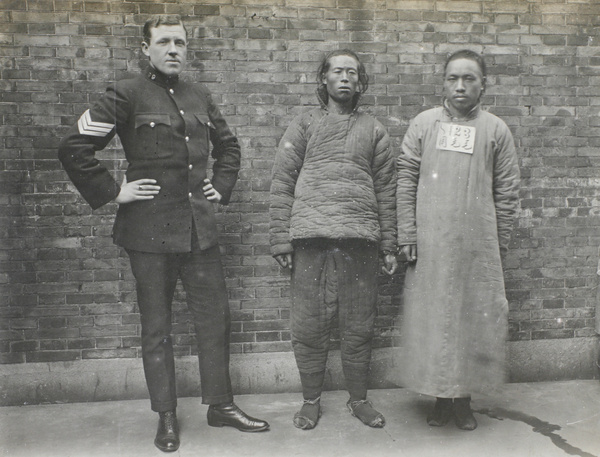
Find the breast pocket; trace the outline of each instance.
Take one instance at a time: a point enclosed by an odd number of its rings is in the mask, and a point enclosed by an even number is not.
[[[198,127],[200,132],[201,142],[204,150],[204,154],[208,154],[210,147],[209,141],[210,143],[211,132],[215,131],[215,126],[210,120],[209,116],[204,113],[196,113],[195,116],[199,124]]]
[[[173,135],[171,125],[171,119],[169,114],[153,113],[147,113],[143,114],[136,114],[135,119],[136,143],[137,158],[144,159],[161,159],[169,157],[173,154]]]

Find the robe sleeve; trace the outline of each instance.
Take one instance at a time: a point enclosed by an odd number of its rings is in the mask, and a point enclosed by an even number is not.
[[[494,152],[494,164],[493,191],[495,206],[497,223],[498,239],[501,252],[505,252],[508,248],[515,218],[519,207],[519,197],[520,175],[517,156],[512,135],[507,126],[503,123],[497,134],[496,148]]]
[[[397,213],[398,239],[398,246],[413,244],[417,244],[416,211],[416,201],[422,153],[422,135],[420,126],[417,117],[411,123],[403,139],[400,155],[397,160],[397,187],[396,191]]]

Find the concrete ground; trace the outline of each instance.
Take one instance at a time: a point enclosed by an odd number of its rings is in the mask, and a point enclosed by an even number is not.
[[[300,394],[269,394],[236,396],[236,403],[249,413],[269,421],[272,427],[269,432],[253,434],[242,433],[229,427],[213,428],[206,424],[206,408],[198,398],[180,398],[178,410],[181,432],[181,447],[173,456],[236,457],[240,456],[375,457],[385,456],[444,457],[448,456],[473,457],[560,457],[565,456],[600,457],[600,382],[596,380],[508,384],[498,393],[488,396],[474,396],[472,405],[480,427],[472,432],[458,431],[453,422],[442,428],[431,428],[424,419],[435,400],[403,389],[370,390],[369,396],[373,403],[386,417],[387,425],[382,429],[370,429],[349,414],[345,406],[347,394],[342,391],[325,392],[322,398],[323,416],[315,430],[303,431],[293,428],[292,419],[300,404]],[[0,408],[0,456],[21,457],[144,457],[165,455],[153,446],[158,415],[150,412],[148,400],[126,401],[59,404]]]

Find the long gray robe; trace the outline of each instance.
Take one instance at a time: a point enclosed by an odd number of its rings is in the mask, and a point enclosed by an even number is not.
[[[466,121],[453,120],[445,108],[439,107],[419,114],[412,122],[403,140],[402,153],[398,160],[397,210],[399,231],[398,245],[417,244],[418,260],[407,269],[404,293],[404,315],[402,328],[404,355],[401,377],[403,386],[424,394],[449,398],[464,396],[473,392],[485,392],[504,382],[508,304],[505,296],[501,251],[507,248],[518,205],[519,171],[513,138],[506,124],[495,116],[476,107]],[[471,140],[472,153],[438,148],[440,123],[447,131],[449,125],[474,127],[476,131],[461,129],[460,136],[447,138],[445,144],[455,143],[459,150]]]

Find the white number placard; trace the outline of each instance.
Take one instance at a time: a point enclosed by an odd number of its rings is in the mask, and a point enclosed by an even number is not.
[[[455,151],[463,153],[472,154],[473,152],[476,129],[475,127],[466,126],[443,122],[441,122],[439,128],[437,140],[437,148],[447,150]]]

